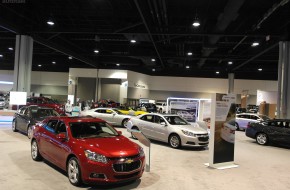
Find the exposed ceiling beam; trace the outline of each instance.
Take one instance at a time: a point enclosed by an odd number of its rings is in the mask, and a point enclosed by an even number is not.
[[[225,33],[193,33],[187,32],[189,33],[181,32],[166,32],[162,33],[149,33],[153,36],[165,35],[172,36],[216,36],[239,37],[244,37],[244,36],[257,38],[259,37],[263,38],[264,37],[271,36],[271,38],[279,38],[280,36],[281,35],[273,34],[247,34],[241,33],[243,34],[239,34],[231,33],[233,34]],[[39,33],[48,34],[58,33],[69,34],[85,34],[104,35],[112,35],[116,34],[127,35],[148,35],[148,33],[140,32],[103,32],[92,30],[79,30],[77,31],[73,29],[71,30],[67,29],[69,30],[65,30],[59,31],[61,30],[49,31],[39,31],[35,30],[33,31],[29,31],[29,33],[33,33],[35,34]]]
[[[149,28],[146,21],[144,16],[139,5],[138,1],[136,0],[134,0],[135,3],[140,15],[142,19],[143,23],[144,24],[150,38],[155,50],[161,64],[164,69],[165,67],[165,66],[159,52],[157,47],[154,41],[153,37]]]
[[[51,42],[48,40],[42,38],[37,35],[31,35],[34,41],[45,46],[55,50],[64,54],[70,55],[71,56],[80,61],[91,66],[96,67],[98,67],[97,66],[96,62],[93,62],[93,61],[81,56],[73,51],[61,46]],[[0,27],[11,32],[15,34],[22,34],[21,30],[14,26],[5,22],[4,20],[0,19]]]
[[[269,47],[264,50],[251,58],[244,62],[240,64],[236,67],[232,69],[234,71],[242,67],[248,63],[252,61],[265,53],[272,49],[276,47],[279,43],[278,42]]]

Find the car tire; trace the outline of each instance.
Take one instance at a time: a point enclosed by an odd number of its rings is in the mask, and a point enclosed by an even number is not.
[[[18,131],[17,128],[17,124],[15,120],[15,118],[12,122],[12,130],[13,132],[17,132]]]
[[[34,161],[38,161],[42,160],[42,156],[40,154],[37,141],[35,140],[34,139],[31,143],[31,156]]]
[[[235,130],[238,131],[240,130],[239,125],[236,121],[235,123]]]
[[[129,118],[124,118],[126,119],[123,119],[122,123],[122,127],[127,128],[127,124],[129,120]]]
[[[27,135],[28,139],[31,139],[32,137],[32,133],[33,135],[32,130],[32,125],[28,125],[27,130]]]
[[[75,157],[71,157],[73,158],[70,158],[67,164],[67,175],[70,183],[75,186],[80,186],[82,185],[81,170],[79,162],[77,158]]]
[[[135,130],[140,131],[138,127],[134,126],[133,125],[132,130]],[[131,131],[131,136],[133,139],[137,139],[133,134]]]
[[[258,133],[256,136],[256,142],[260,145],[264,145],[268,144],[269,140],[268,136],[264,133]]]
[[[169,141],[168,142],[171,147],[177,149],[181,147],[181,139],[180,138],[177,134],[173,134],[169,136]]]

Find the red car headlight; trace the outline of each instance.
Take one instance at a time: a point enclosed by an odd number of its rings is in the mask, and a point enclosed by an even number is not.
[[[85,156],[90,160],[103,163],[107,163],[108,161],[108,160],[104,155],[93,152],[89,150],[85,150],[84,153],[85,151]]]

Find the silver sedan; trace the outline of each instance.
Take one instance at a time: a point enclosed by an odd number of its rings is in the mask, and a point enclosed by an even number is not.
[[[181,146],[198,147],[204,147],[208,146],[209,141],[209,137],[207,131],[199,126],[197,123],[191,124],[186,121],[177,115],[163,115],[156,113],[149,113],[133,118],[128,121],[127,127],[129,132],[132,132],[132,130],[140,130],[144,135],[150,139],[166,142],[173,148],[180,148]],[[132,137],[135,138],[133,134],[132,133]]]
[[[92,109],[83,111],[80,112],[80,116],[90,116],[102,119],[113,125],[127,127],[127,124],[128,120],[133,116],[122,114],[120,111],[109,108],[94,108],[96,109]]]

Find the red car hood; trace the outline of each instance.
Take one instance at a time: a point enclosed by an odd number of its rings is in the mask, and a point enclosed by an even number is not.
[[[131,156],[139,154],[139,148],[140,146],[121,135],[120,136],[103,138],[96,138],[80,139],[78,140],[80,144],[84,147],[84,149],[96,152],[102,154],[107,157],[124,157]]]

